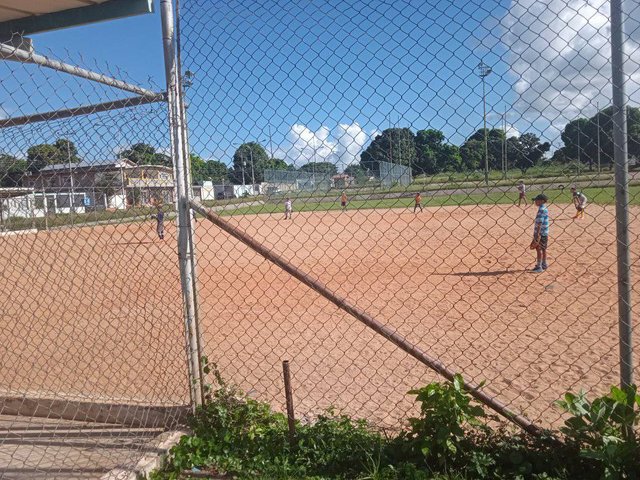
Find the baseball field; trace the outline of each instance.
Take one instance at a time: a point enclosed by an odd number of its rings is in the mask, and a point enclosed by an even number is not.
[[[540,275],[529,273],[535,257],[528,249],[536,207],[520,208],[512,205],[446,206],[428,208],[416,216],[408,208],[294,213],[293,221],[283,221],[281,213],[238,215],[226,218],[469,379],[486,382],[486,389],[516,410],[545,425],[558,421],[559,413],[550,405],[567,390],[594,389],[600,391],[617,382],[618,357],[614,206],[590,205],[586,220],[572,221],[573,206],[551,203],[550,270]],[[188,384],[174,225],[169,225],[164,243],[156,238],[152,221],[0,237],[0,260],[5,288],[0,293],[0,389],[5,393],[170,405],[188,402]],[[304,417],[329,406],[391,425],[411,410],[407,390],[437,378],[433,373],[339,309],[203,219],[196,226],[200,318],[205,353],[226,378],[256,397],[283,408],[281,360],[291,360],[297,414]],[[637,253],[640,208],[632,207],[633,276],[638,276]]]

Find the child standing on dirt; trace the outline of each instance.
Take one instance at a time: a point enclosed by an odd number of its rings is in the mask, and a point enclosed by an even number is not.
[[[548,268],[547,261],[547,252],[549,229],[549,215],[547,205],[546,207],[547,198],[543,193],[535,197],[534,202],[538,209],[534,225],[534,235],[532,243],[530,245],[530,249],[535,249],[537,254],[536,265],[532,272],[537,273],[543,272]]]
[[[583,220],[585,211],[587,204],[587,197],[581,191],[577,191],[576,187],[572,187],[571,189],[573,200],[574,205],[577,211],[573,219],[579,218]]]
[[[287,196],[285,203],[285,220],[287,219],[291,220],[292,218],[292,203],[291,199]]]
[[[526,196],[526,187],[523,181],[520,181],[517,187],[519,193],[518,206],[520,207],[523,200],[526,207],[528,204]]]
[[[346,192],[343,191],[341,197],[341,203],[342,211],[345,211],[347,206],[347,197]]]
[[[415,195],[414,199],[415,205],[414,203],[414,208],[413,212],[416,213],[416,209],[417,211],[418,207],[421,213],[423,210],[423,208],[421,204],[422,200],[421,193],[419,192]]]
[[[151,217],[156,220],[157,224],[156,227],[156,231],[161,241],[162,240],[164,239],[164,213],[161,205],[157,205],[157,213]]]

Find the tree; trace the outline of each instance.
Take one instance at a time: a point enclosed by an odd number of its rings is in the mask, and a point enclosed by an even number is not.
[[[499,129],[487,129],[487,139],[488,165],[489,169],[496,169],[500,170],[502,167],[502,145],[506,138],[505,130]],[[474,169],[480,169],[484,170],[485,164],[485,129],[479,129],[474,134],[469,137],[465,143],[461,146],[461,150],[468,142],[474,142],[468,146],[476,151],[479,145],[481,149],[481,158],[477,165]],[[478,154],[474,152],[472,156],[475,160]],[[466,152],[470,153],[469,147]]]
[[[33,172],[37,171],[45,167],[50,165],[70,163],[77,163],[81,161],[76,147],[73,142],[67,139],[58,139],[52,144],[38,144],[27,149],[27,157],[28,169]]]
[[[591,155],[593,147],[592,142],[590,123],[589,119],[584,118],[580,118],[568,123],[561,134],[561,138],[565,144],[564,152],[567,158],[571,160],[578,160],[584,163],[590,164],[592,169],[593,159]],[[589,155],[586,154],[588,150]]]
[[[419,130],[416,135],[416,154],[417,152],[416,166],[414,169],[414,175],[420,173],[433,174],[445,171],[458,170],[461,168],[461,162],[459,150],[457,146],[449,145],[444,143],[445,139],[444,134],[438,130]]]
[[[257,166],[263,172],[268,169],[275,170],[295,170],[294,166],[287,163],[283,160],[274,158],[270,158]]]
[[[481,165],[484,165],[484,143],[477,140],[466,140],[460,148],[461,165],[460,168],[461,171],[473,171],[479,169]]]
[[[19,187],[22,183],[22,178],[28,170],[28,162],[24,160],[20,160],[11,155],[4,154],[0,154],[0,187]]]
[[[358,164],[351,164],[344,169],[344,174],[351,176],[355,179],[356,184],[360,185],[364,183],[368,180],[368,176],[366,171]]]
[[[363,169],[377,176],[380,174],[380,162],[387,162],[414,167],[417,159],[416,148],[416,139],[414,133],[408,128],[391,128],[385,130],[372,141],[366,149],[362,152],[361,157],[360,164]]]
[[[256,183],[262,183],[264,180],[264,170],[276,166],[276,170],[281,165],[273,159],[270,159],[266,151],[262,145],[256,142],[250,142],[241,144],[233,155],[233,165],[231,175],[234,183],[239,184],[243,182],[243,171],[244,173],[244,184],[252,184],[252,173]]]
[[[526,133],[518,137],[512,137],[507,140],[507,150],[513,165],[520,169],[523,174],[530,168],[538,164],[544,158],[544,154],[550,150],[550,142],[541,143],[539,137],[532,133]]]
[[[151,165],[172,166],[171,156],[166,155],[158,152],[153,146],[143,143],[132,144],[131,147],[120,152],[118,156],[120,158],[125,158],[138,165]]]
[[[563,150],[565,162],[575,161],[579,160],[588,165],[592,169],[598,158],[598,135],[600,146],[600,160],[602,165],[613,165],[613,123],[612,119],[613,107],[607,107],[590,118],[579,118],[568,123],[561,134],[564,145]],[[640,108],[628,107],[627,113],[628,133],[628,149],[631,156],[640,157]],[[598,123],[600,127],[598,132]]]
[[[208,160],[206,161],[196,154],[191,154],[191,172],[192,178],[195,183],[200,183],[204,181],[210,181],[216,184],[229,183],[229,174],[227,166],[222,162],[214,160]]]
[[[332,176],[337,174],[337,168],[335,164],[330,162],[311,162],[301,166],[298,170],[300,171],[312,173],[313,172],[320,174],[327,174]]]

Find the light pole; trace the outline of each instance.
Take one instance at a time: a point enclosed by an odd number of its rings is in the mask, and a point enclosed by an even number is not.
[[[74,226],[74,219],[75,207],[74,205],[75,193],[74,170],[72,166],[70,146],[70,136],[76,133],[75,131],[68,131],[66,132],[58,132],[58,135],[63,135],[67,137],[65,140],[66,142],[67,151],[68,169],[70,177],[70,215],[71,225]]]
[[[255,195],[255,182],[254,165],[252,151],[253,149],[251,148],[249,149],[251,166],[252,187],[252,195]]]
[[[597,111],[596,115],[597,123],[597,170],[599,174],[601,171],[601,154],[600,131],[600,116],[599,101],[597,104]]]
[[[244,188],[246,186],[245,179],[245,171],[246,163],[243,152],[241,155],[242,163],[242,184]]]
[[[234,143],[233,146],[238,148],[238,152],[240,156],[241,160],[242,170],[242,183],[243,187],[246,186],[245,181],[245,169],[246,163],[244,155],[244,151],[242,149],[244,143]]]
[[[503,177],[506,181],[508,168],[507,157],[507,111],[505,106],[503,117]]]
[[[313,187],[315,191],[316,180],[315,179],[315,174],[316,154],[316,138],[314,133],[313,142],[313,152],[312,173],[312,177]]]
[[[269,141],[270,157],[272,159],[274,158],[273,147],[272,136],[271,129],[271,125],[268,126],[269,137]]]
[[[492,68],[488,66],[482,61],[477,65],[477,74],[481,77],[482,81],[483,89],[483,102],[484,134],[485,160],[484,171],[485,169],[485,184],[488,185],[488,140],[486,118],[486,77],[492,72]]]

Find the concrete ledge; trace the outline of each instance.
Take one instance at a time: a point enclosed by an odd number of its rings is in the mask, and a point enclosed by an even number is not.
[[[3,236],[23,235],[34,234],[38,232],[38,230],[36,229],[27,229],[25,230],[21,230],[9,231],[11,230],[4,231],[0,230],[0,237]]]
[[[190,410],[190,406],[161,406],[88,402],[71,400],[6,396],[0,398],[0,414],[33,417],[70,420],[82,422],[108,423],[135,427],[156,428],[174,428],[179,425],[183,425]]]
[[[145,455],[141,457],[133,468],[116,468],[101,477],[100,480],[138,480],[140,477],[145,478],[154,470],[160,468],[168,452],[174,445],[178,443],[181,437],[188,433],[181,431],[172,431],[163,433],[148,443],[146,447],[157,451],[157,453],[152,455]]]

